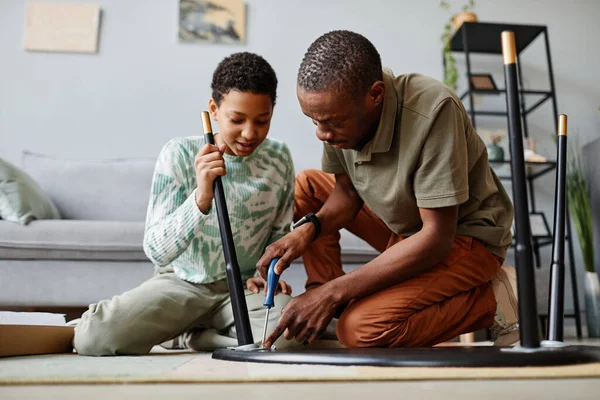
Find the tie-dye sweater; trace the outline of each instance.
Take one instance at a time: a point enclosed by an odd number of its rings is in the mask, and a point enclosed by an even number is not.
[[[161,151],[156,164],[147,214],[144,239],[144,251],[153,263],[160,267],[171,265],[178,277],[193,283],[208,283],[226,278],[226,269],[215,204],[206,214],[201,213],[195,202],[196,178],[194,167],[195,156],[205,143],[204,137],[173,138]],[[222,179],[238,261],[243,280],[255,275],[255,266],[267,245],[284,236],[289,230],[293,215],[293,192],[295,175],[292,158],[287,146],[279,141],[267,138],[249,157],[240,157],[224,154],[227,174]]]

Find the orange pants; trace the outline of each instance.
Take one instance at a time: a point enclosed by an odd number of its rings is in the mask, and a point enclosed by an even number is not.
[[[422,274],[364,298],[354,299],[342,313],[337,326],[337,335],[341,343],[347,347],[413,347],[432,346],[462,334],[491,326],[496,310],[496,302],[490,282],[502,264],[502,259],[492,254],[482,243],[468,236],[456,236],[451,251],[445,259]],[[306,284],[307,291],[343,275],[339,239],[341,235],[337,232],[320,238],[309,246],[303,257],[308,278]],[[309,212],[317,212],[332,192],[335,182],[334,176],[314,169],[301,172],[296,179],[294,217],[295,222]],[[357,215],[345,228],[381,252],[403,239],[391,231],[371,210],[364,205]]]

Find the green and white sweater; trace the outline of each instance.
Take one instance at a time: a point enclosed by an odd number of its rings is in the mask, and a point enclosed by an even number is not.
[[[194,167],[195,156],[205,143],[204,137],[176,138],[168,142],[161,151],[156,164],[147,214],[144,239],[144,251],[153,263],[160,267],[171,265],[179,278],[194,283],[209,283],[226,278],[226,268],[216,210],[214,206],[204,215],[195,204],[196,178]],[[227,174],[222,179],[239,266],[244,280],[255,275],[256,262],[262,255],[266,246],[282,237],[289,231],[293,216],[293,195],[295,174],[289,147],[280,141],[267,138],[249,157],[240,157],[224,154]]]

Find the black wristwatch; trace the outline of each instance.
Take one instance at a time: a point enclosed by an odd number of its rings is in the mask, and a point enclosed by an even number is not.
[[[315,233],[313,237],[312,241],[316,240],[320,234],[321,230],[321,224],[317,216],[313,213],[308,213],[303,217],[295,223],[293,224],[292,228],[295,229],[300,226],[307,222],[312,222],[315,228]]]

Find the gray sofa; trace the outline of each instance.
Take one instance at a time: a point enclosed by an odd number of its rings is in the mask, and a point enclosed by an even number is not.
[[[25,226],[0,220],[0,310],[27,307],[85,307],[89,304],[113,296],[136,286],[153,275],[155,269],[143,252],[142,245],[145,218],[155,159],[71,160],[38,155],[24,152],[21,167],[35,179],[61,212],[63,220],[36,220]],[[370,246],[343,230],[342,235],[343,259],[344,263],[360,263],[371,259],[376,253]],[[296,294],[301,292],[305,275],[299,264],[289,269],[285,276],[292,285]]]

